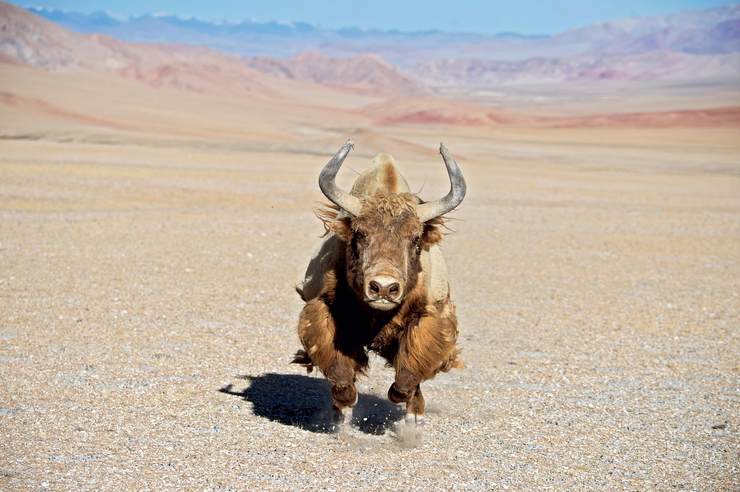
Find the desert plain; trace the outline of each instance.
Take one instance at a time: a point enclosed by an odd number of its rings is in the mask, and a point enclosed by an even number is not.
[[[101,72],[52,72],[5,62],[0,67],[0,489],[401,490],[483,489],[628,490],[737,490],[740,411],[740,142],[737,85],[631,83],[622,89],[605,84],[504,91],[463,100],[429,96],[394,98],[254,75],[254,85],[217,90],[147,84]],[[377,358],[359,384],[361,395],[350,422],[336,431],[329,422],[328,386],[323,378],[288,363],[299,345],[295,328],[302,302],[293,290],[323,229],[311,210],[323,201],[317,183],[319,169],[348,136],[356,142],[338,182],[346,188],[377,152],[392,152],[412,187],[428,200],[447,192],[447,182],[437,146],[443,140],[460,163],[468,181],[469,195],[448,222],[452,231],[443,242],[459,323],[464,367],[422,384],[428,404],[428,422],[420,429],[405,428],[401,410],[384,397],[394,375]],[[466,118],[486,106],[502,113],[501,123],[479,124]]]

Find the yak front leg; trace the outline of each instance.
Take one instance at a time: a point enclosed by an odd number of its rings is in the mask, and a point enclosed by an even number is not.
[[[356,376],[356,372],[351,360],[338,354],[332,367],[323,372],[329,381],[331,388],[333,415],[334,423],[338,424],[344,422],[344,412],[346,408],[354,406],[358,400],[358,393],[355,386]]]
[[[315,365],[330,382],[335,424],[344,421],[344,411],[347,407],[351,407],[357,402],[358,394],[355,386],[356,374],[361,368],[362,361],[345,353],[339,349],[336,338],[337,334],[336,325],[327,305],[321,299],[313,299],[306,304],[301,312],[298,327],[298,335],[305,350],[295,355],[294,362],[304,365],[310,373]]]
[[[407,422],[421,423],[424,418],[425,403],[420,387],[420,383],[433,377],[440,371],[445,371],[460,365],[457,359],[458,351],[456,347],[457,329],[456,321],[452,308],[438,310],[434,307],[428,307],[425,315],[420,318],[417,324],[408,327],[399,340],[399,349],[394,362],[396,377],[388,395],[390,400],[397,403],[406,401]]]
[[[424,424],[425,419],[425,401],[420,388],[420,385],[417,385],[414,395],[406,404],[406,423]]]
[[[420,387],[421,378],[415,375],[404,368],[399,368],[396,372],[396,377],[388,392],[388,398],[395,403],[406,403],[406,423],[423,423],[424,417],[425,402]]]

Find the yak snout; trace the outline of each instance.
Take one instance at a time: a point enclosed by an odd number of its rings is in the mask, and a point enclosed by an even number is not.
[[[403,289],[399,280],[393,277],[385,275],[377,275],[368,279],[365,286],[365,293],[367,302],[374,308],[383,310],[387,310],[396,306],[400,301],[403,295]]]

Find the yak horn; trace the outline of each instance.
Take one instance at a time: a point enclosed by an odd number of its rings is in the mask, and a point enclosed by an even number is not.
[[[360,199],[340,189],[335,182],[335,178],[343,162],[348,154],[353,148],[352,140],[348,140],[336,153],[323,168],[319,177],[319,186],[322,192],[329,200],[348,213],[353,216],[357,216],[360,212],[362,205]]]
[[[441,142],[439,150],[446,166],[451,186],[449,193],[441,199],[421,204],[417,206],[417,213],[421,222],[426,222],[430,220],[443,215],[455,209],[462,201],[466,193],[466,183],[460,167],[444,145]]]

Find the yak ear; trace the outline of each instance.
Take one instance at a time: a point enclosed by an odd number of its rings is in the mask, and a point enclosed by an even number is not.
[[[351,218],[340,213],[340,208],[332,204],[330,205],[324,205],[313,210],[315,214],[321,221],[325,230],[324,237],[329,234],[332,233],[336,234],[342,241],[348,241],[351,234]]]
[[[443,234],[440,226],[443,224],[443,219],[439,218],[434,218],[424,224],[424,229],[422,235],[422,242],[424,247],[427,248],[432,245],[439,243],[443,238]]]
[[[332,221],[329,225],[329,229],[335,234],[343,241],[347,242],[350,240],[352,231],[351,226],[351,217],[342,217]]]

